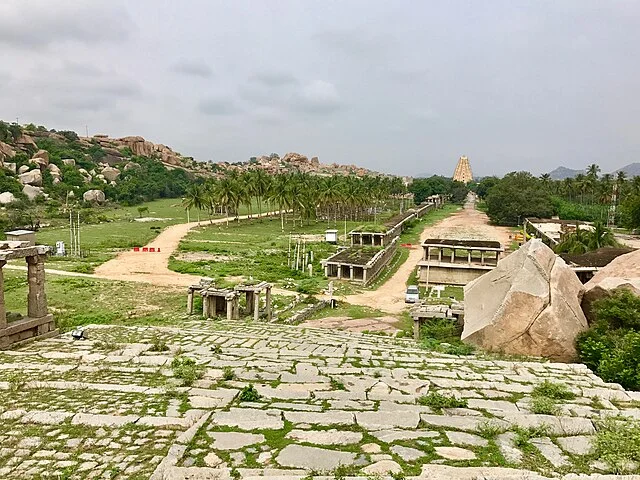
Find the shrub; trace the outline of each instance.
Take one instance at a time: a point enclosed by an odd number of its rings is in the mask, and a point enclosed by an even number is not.
[[[305,294],[310,295],[318,294],[320,292],[320,288],[318,280],[314,279],[304,279],[297,285],[296,290],[297,292]]]
[[[554,399],[544,396],[536,396],[538,397],[533,397],[530,408],[531,412],[535,414],[557,415],[560,411],[560,410]]]
[[[250,384],[245,387],[241,391],[238,396],[239,401],[244,402],[254,402],[259,401],[261,397],[253,385],[254,384]]]
[[[609,417],[598,424],[597,432],[595,436],[594,447],[595,457],[600,459],[609,465],[613,469],[614,473],[624,473],[635,464],[636,466],[640,461],[640,422],[636,420]]]
[[[596,320],[590,329],[577,337],[577,348],[581,361],[590,368],[605,381],[617,383],[630,390],[640,390],[640,331],[640,299],[630,292],[625,290],[615,291],[608,297],[593,303],[593,310]]]
[[[151,346],[149,349],[150,352],[162,352],[170,350],[168,346],[164,340],[158,337],[154,337],[151,342]]]
[[[451,395],[444,395],[437,392],[430,392],[429,394],[421,396],[417,400],[417,404],[428,406],[436,411],[440,411],[444,408],[466,408],[468,404],[467,399],[459,399]]]
[[[227,381],[229,381],[234,380],[236,376],[234,371],[230,366],[226,366],[223,370],[223,379]]]
[[[171,363],[172,370],[175,377],[181,379],[184,386],[191,386],[195,381],[203,376],[203,371],[202,367],[198,366],[194,360],[190,358],[182,356],[176,356]]]
[[[537,397],[545,397],[551,399],[564,399],[569,400],[575,398],[575,394],[571,391],[565,385],[558,383],[551,382],[546,380],[535,386],[532,392],[532,396]]]

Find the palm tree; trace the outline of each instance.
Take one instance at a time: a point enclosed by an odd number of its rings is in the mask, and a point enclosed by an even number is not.
[[[588,245],[589,241],[586,230],[580,228],[578,223],[575,232],[567,235],[554,249],[556,253],[564,253],[579,254],[586,253],[589,249]]]
[[[198,224],[200,224],[200,211],[204,208],[206,201],[205,194],[204,190],[201,185],[193,184],[186,190],[185,197],[182,202],[183,207],[187,210],[189,210],[196,207],[197,211]]]
[[[619,246],[612,231],[601,222],[595,222],[593,226],[593,230],[588,233],[588,244],[589,250],[594,250],[605,247],[615,247]]]
[[[227,227],[229,224],[229,207],[237,205],[238,190],[236,184],[237,182],[231,178],[226,178],[226,177],[216,184],[215,194],[214,192],[216,202],[224,207],[225,211],[226,223]]]
[[[280,214],[282,231],[284,232],[284,215],[285,209],[289,209],[291,205],[291,201],[289,189],[287,188],[288,180],[287,175],[278,175],[272,184],[271,190],[269,193],[269,199],[278,206]]]

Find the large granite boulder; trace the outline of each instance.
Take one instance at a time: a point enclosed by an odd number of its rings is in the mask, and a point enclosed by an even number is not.
[[[2,161],[13,158],[14,157],[16,153],[14,149],[9,145],[5,143],[1,142],[0,143],[0,161]]]
[[[29,163],[34,163],[40,167],[38,168],[44,168],[48,166],[49,164],[50,159],[49,158],[49,154],[46,150],[40,149],[32,158]]]
[[[0,204],[2,205],[6,205],[14,202],[16,199],[13,193],[9,192],[2,192],[4,193],[0,193]]]
[[[582,302],[582,308],[589,322],[593,322],[595,318],[592,310],[593,302],[602,298],[608,297],[613,290],[622,289],[626,289],[640,296],[640,249],[616,258],[607,265],[598,271],[590,281],[585,284],[585,292]]]
[[[120,170],[116,168],[112,167],[106,167],[101,171],[101,175],[109,182],[117,180],[120,175]]]
[[[461,340],[490,351],[546,357],[555,361],[571,362],[576,358],[575,340],[577,335],[588,328],[587,321],[580,306],[584,288],[575,273],[548,247],[538,239],[533,239],[499,262],[495,269],[483,275],[465,287],[465,322]]]
[[[104,192],[100,190],[87,190],[83,195],[83,200],[86,202],[103,204],[106,199]]]
[[[39,196],[46,196],[42,187],[26,184],[23,188],[22,192],[28,199],[32,201],[34,200]]]
[[[42,185],[42,175],[39,169],[34,169],[21,174],[18,177],[19,182],[24,185],[29,185],[41,187]]]

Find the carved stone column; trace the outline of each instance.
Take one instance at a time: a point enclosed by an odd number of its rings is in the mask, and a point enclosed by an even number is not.
[[[47,302],[45,290],[45,279],[44,254],[26,257],[28,268],[28,317],[33,318],[41,318],[48,314]]]

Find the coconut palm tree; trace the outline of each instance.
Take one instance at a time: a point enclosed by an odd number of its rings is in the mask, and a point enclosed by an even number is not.
[[[206,198],[204,188],[200,185],[194,184],[187,188],[182,204],[187,211],[194,207],[197,211],[197,217],[198,225],[200,222],[200,212],[205,206],[206,202]]]

